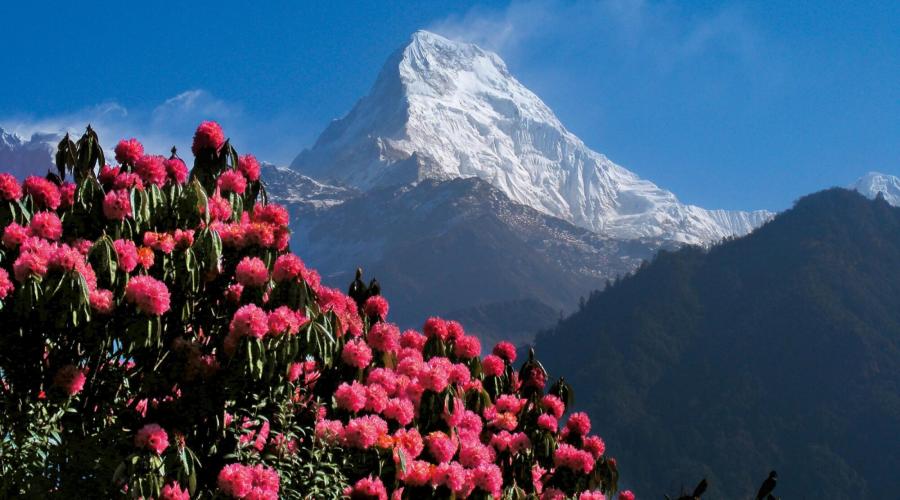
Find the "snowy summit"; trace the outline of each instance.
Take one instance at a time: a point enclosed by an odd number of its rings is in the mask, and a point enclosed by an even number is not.
[[[725,237],[745,234],[772,217],[768,211],[743,212],[705,209],[679,202],[675,195],[640,177],[591,149],[562,125],[553,112],[533,93],[512,76],[500,57],[473,44],[456,42],[426,31],[417,31],[406,45],[387,61],[369,94],[358,102],[348,115],[331,123],[312,148],[304,151],[292,162],[292,168],[314,178],[351,186],[365,191],[375,187],[411,183],[426,179],[481,178],[505,193],[511,200],[616,239],[657,238],[678,243],[705,244]]]

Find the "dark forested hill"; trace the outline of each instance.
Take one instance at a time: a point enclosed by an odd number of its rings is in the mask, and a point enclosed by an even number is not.
[[[900,498],[900,209],[840,188],[807,196],[757,232],[706,251],[693,248],[661,253],[652,263],[601,293],[595,293],[580,311],[537,338],[537,352],[552,374],[565,372],[574,386],[578,405],[589,409],[598,429],[625,465],[624,476],[643,498],[656,498],[707,476],[711,484],[709,498],[750,498],[771,467],[779,471],[778,495],[783,498]]]

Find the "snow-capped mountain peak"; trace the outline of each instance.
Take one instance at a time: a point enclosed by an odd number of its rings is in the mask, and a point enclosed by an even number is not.
[[[29,175],[45,175],[49,169],[55,170],[52,160],[52,154],[55,150],[55,142],[60,140],[58,135],[49,133],[45,134],[39,133],[33,134],[30,139],[25,139],[14,133],[7,132],[0,128],[0,169],[13,174],[22,179]]]
[[[709,211],[679,202],[675,195],[638,176],[587,147],[580,139],[566,129],[546,104],[511,75],[500,57],[473,44],[457,42],[426,31],[417,31],[408,44],[389,58],[369,94],[358,102],[348,115],[331,123],[312,148],[301,153],[291,167],[314,178],[349,185],[365,191],[376,187],[414,182],[424,179],[447,180],[457,178],[479,177],[505,193],[512,200],[611,237],[626,239],[649,237],[685,243],[708,243],[727,236],[745,234],[772,216],[767,212]]]
[[[900,178],[892,175],[875,172],[870,172],[860,178],[855,182],[849,188],[857,191],[867,197],[873,199],[880,193],[889,204],[895,206],[900,206]]]

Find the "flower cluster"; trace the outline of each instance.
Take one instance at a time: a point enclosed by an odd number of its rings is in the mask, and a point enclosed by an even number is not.
[[[29,177],[21,183],[11,174],[0,175],[0,221],[3,258],[0,262],[0,350],[0,412],[17,423],[3,440],[23,450],[39,432],[54,432],[20,482],[5,462],[0,469],[25,496],[72,495],[71,485],[91,484],[102,497],[263,499],[296,496],[371,498],[483,497],[600,498],[614,493],[617,471],[585,413],[574,412],[565,420],[567,397],[557,385],[547,390],[547,372],[531,359],[517,369],[515,345],[503,341],[484,354],[481,340],[457,322],[432,316],[418,332],[389,322],[390,302],[380,295],[358,298],[326,285],[319,274],[288,250],[290,223],[287,208],[260,200],[260,163],[251,155],[238,155],[217,123],[204,121],[193,136],[193,170],[173,153],[169,158],[148,153],[137,139],[120,140],[115,149],[115,165],[101,164],[94,139],[79,141],[60,172],[75,171],[78,185],[55,178]],[[326,487],[314,472],[319,465],[333,472],[333,484]],[[98,448],[112,459],[95,460]]]

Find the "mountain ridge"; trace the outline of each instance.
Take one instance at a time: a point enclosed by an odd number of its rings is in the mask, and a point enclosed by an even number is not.
[[[580,405],[588,410],[610,446],[627,450],[621,459],[631,465],[625,475],[633,481],[640,497],[676,490],[686,478],[708,477],[712,497],[739,498],[758,485],[758,478],[774,467],[780,474],[778,493],[782,498],[891,498],[900,484],[892,472],[900,466],[900,446],[894,436],[900,425],[900,402],[896,390],[900,385],[900,209],[840,187],[803,197],[797,203],[752,234],[706,249],[689,247],[673,252],[661,252],[651,263],[602,292],[594,293],[581,310],[537,337],[536,352],[550,372],[559,373],[564,367]]]
[[[510,74],[500,56],[471,44],[451,41],[433,33],[418,30],[407,45],[394,53],[385,64],[368,95],[359,100],[348,114],[330,124],[312,147],[300,153],[290,167],[317,179],[347,184],[362,190],[429,179],[444,180],[477,176],[503,191],[511,200],[616,239],[658,238],[679,243],[708,244],[730,236],[747,233],[772,216],[768,211],[743,212],[705,209],[680,203],[675,195],[638,176],[591,149],[562,125],[551,109]]]

